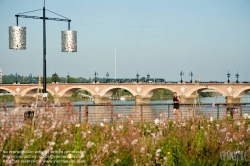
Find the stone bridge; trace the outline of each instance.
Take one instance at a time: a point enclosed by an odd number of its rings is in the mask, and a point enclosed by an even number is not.
[[[250,91],[250,84],[235,83],[213,84],[180,84],[158,83],[89,83],[67,84],[59,83],[57,84],[47,84],[47,92],[51,94],[54,98],[54,102],[57,103],[64,97],[71,97],[72,93],[80,89],[88,91],[94,98],[94,103],[96,104],[107,103],[110,97],[116,90],[120,89],[124,89],[130,92],[135,98],[136,104],[143,104],[150,103],[150,99],[157,90],[161,89],[167,89],[178,94],[181,98],[183,103],[193,103],[195,98],[197,97],[197,93],[201,92],[202,90],[209,89],[216,91],[225,97],[227,103],[239,103],[241,98],[246,92]],[[42,89],[42,84],[39,88],[38,84],[0,84],[0,91],[7,91],[11,93],[15,98],[15,103],[22,103],[22,98],[34,96],[37,93],[37,89]]]

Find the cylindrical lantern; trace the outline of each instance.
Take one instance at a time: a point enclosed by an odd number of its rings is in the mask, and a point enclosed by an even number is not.
[[[62,42],[62,52],[77,52],[77,33],[78,32],[69,30],[67,31],[63,31],[61,32]]]
[[[26,27],[16,26],[10,26],[9,29],[9,49],[13,49],[20,50],[26,49]]]

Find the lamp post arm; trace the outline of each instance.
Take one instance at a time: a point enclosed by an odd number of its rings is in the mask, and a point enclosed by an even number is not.
[[[17,17],[18,20],[18,17],[25,18],[39,19],[43,19],[43,17],[37,16],[22,15],[17,14],[17,15],[14,16]],[[71,19],[66,19],[68,18],[63,19],[59,18],[55,18],[45,17],[45,20],[47,20],[60,21],[71,22]],[[17,19],[17,23],[18,25],[18,21]]]

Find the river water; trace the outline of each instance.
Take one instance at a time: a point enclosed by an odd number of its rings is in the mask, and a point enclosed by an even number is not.
[[[197,103],[199,101],[202,103],[226,103],[226,101],[224,97],[222,96],[218,96],[216,97],[202,97],[199,99],[197,99]],[[112,100],[111,103],[116,105],[123,104],[121,105],[128,104],[135,104],[135,101],[133,100],[123,100],[125,101],[117,100]],[[151,100],[151,104],[171,104],[173,100],[171,99],[168,99],[164,100]],[[79,101],[73,102],[73,104],[78,105],[94,104],[93,101],[89,100],[85,100],[87,101]],[[250,95],[244,95],[241,100],[240,102],[243,103],[250,103]],[[12,106],[13,104],[13,102],[5,102],[1,104],[7,106]]]
[[[226,103],[226,101],[224,97],[223,96],[220,96],[216,97],[202,97],[198,100],[197,98],[197,103],[200,99],[200,102],[205,103]],[[173,100],[172,99],[168,99],[166,100],[151,100],[151,104],[169,104],[173,102]],[[117,100],[112,100],[111,103],[114,104],[135,104],[135,101],[133,100],[127,100],[123,101]],[[250,103],[250,95],[246,95],[242,97],[241,102],[242,103]],[[82,101],[80,102],[74,102],[74,104],[85,105],[86,104],[93,104],[93,101]]]
[[[151,121],[157,118],[162,118],[160,117],[174,119],[172,112],[172,98],[167,100],[152,100],[151,103],[153,105],[137,106],[135,105],[135,101],[128,101],[112,100],[111,102],[115,106],[88,106],[89,120],[96,121],[101,121],[102,119],[106,119],[111,120],[111,114],[113,114],[119,118],[120,116],[132,119],[138,118],[142,114],[147,120]],[[226,101],[223,96],[219,96],[215,97],[205,97],[199,99],[201,103],[204,103],[204,105],[186,105],[180,106],[180,112],[181,116],[186,117],[190,117],[194,115],[201,115],[216,118],[221,118],[225,117],[227,112],[228,106],[225,106]],[[246,95],[242,97],[241,102],[243,105],[233,106],[237,116],[248,114],[250,115],[250,99],[250,95]],[[83,102],[74,102],[75,105],[84,105],[93,104],[93,101],[87,101]],[[75,106],[76,110],[84,112],[84,109],[83,107]],[[223,105],[213,107],[212,103],[217,104],[221,104]],[[83,114],[82,118],[84,118],[84,113]],[[249,103],[249,104],[243,104],[244,103]],[[242,114],[241,112],[242,109]]]
[[[172,98],[167,100],[152,100],[150,105],[136,106],[134,101],[127,101],[113,100],[110,102],[114,105],[104,105],[106,106],[93,105],[93,101],[89,101],[73,102],[74,110],[80,113],[79,119],[83,123],[85,116],[85,109],[84,105],[88,105],[88,121],[93,123],[103,121],[103,120],[110,121],[133,119],[137,122],[141,116],[148,121],[152,121],[157,118],[168,119],[166,118],[174,119],[172,112]],[[200,115],[216,118],[221,118],[225,117],[227,112],[228,106],[225,105],[226,101],[223,96],[219,96],[215,97],[203,97],[198,100],[203,104],[199,105],[198,104],[194,105],[180,105],[180,116],[185,117],[190,117],[194,115]],[[241,103],[246,103],[242,105],[233,106],[234,110],[237,110],[237,116],[246,114],[250,114],[250,95],[246,95],[241,98]],[[1,103],[4,105],[9,106],[13,105],[13,102]],[[214,104],[223,103],[219,106],[213,106],[213,102]]]

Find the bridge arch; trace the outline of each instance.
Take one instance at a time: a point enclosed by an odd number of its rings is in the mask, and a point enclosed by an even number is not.
[[[2,90],[10,92],[13,96],[14,96],[18,93],[8,88],[2,87],[0,87],[0,92]]]
[[[41,90],[44,88],[40,87],[36,86],[37,87],[31,87],[26,89],[22,91],[21,90],[21,95],[22,97],[25,96],[28,92],[32,92],[30,93],[33,94],[38,93],[36,91],[37,89]],[[53,96],[54,94],[54,92],[49,89],[46,90]]]
[[[194,88],[185,93],[185,96],[188,97],[192,96],[196,96],[196,90],[198,93],[201,92],[203,90],[207,89],[211,89],[216,91],[222,95],[222,96],[226,97],[227,95],[228,94],[220,89],[214,87],[210,87],[209,85],[209,87],[205,86],[200,86],[195,88]]]
[[[233,94],[233,97],[241,97],[248,91],[250,91],[250,85],[249,87],[245,87],[238,90]]]
[[[100,92],[100,96],[103,97],[108,97],[109,98],[113,93],[119,89],[123,89],[128,91],[134,96],[138,95],[137,94],[137,93],[129,88],[122,86],[113,86],[115,87],[110,87],[105,89]]]
[[[175,89],[164,86],[156,86],[158,87],[153,87],[146,90],[142,93],[142,97],[145,98],[151,98],[155,92],[161,89],[164,89],[169,90],[173,92],[177,91]]]
[[[88,91],[92,96],[96,93],[94,92],[90,89],[83,86],[81,86],[77,85],[79,86],[74,86],[66,88],[60,91],[60,88],[58,94],[61,98],[62,97],[66,95],[70,96],[76,91],[81,89],[84,90]]]

